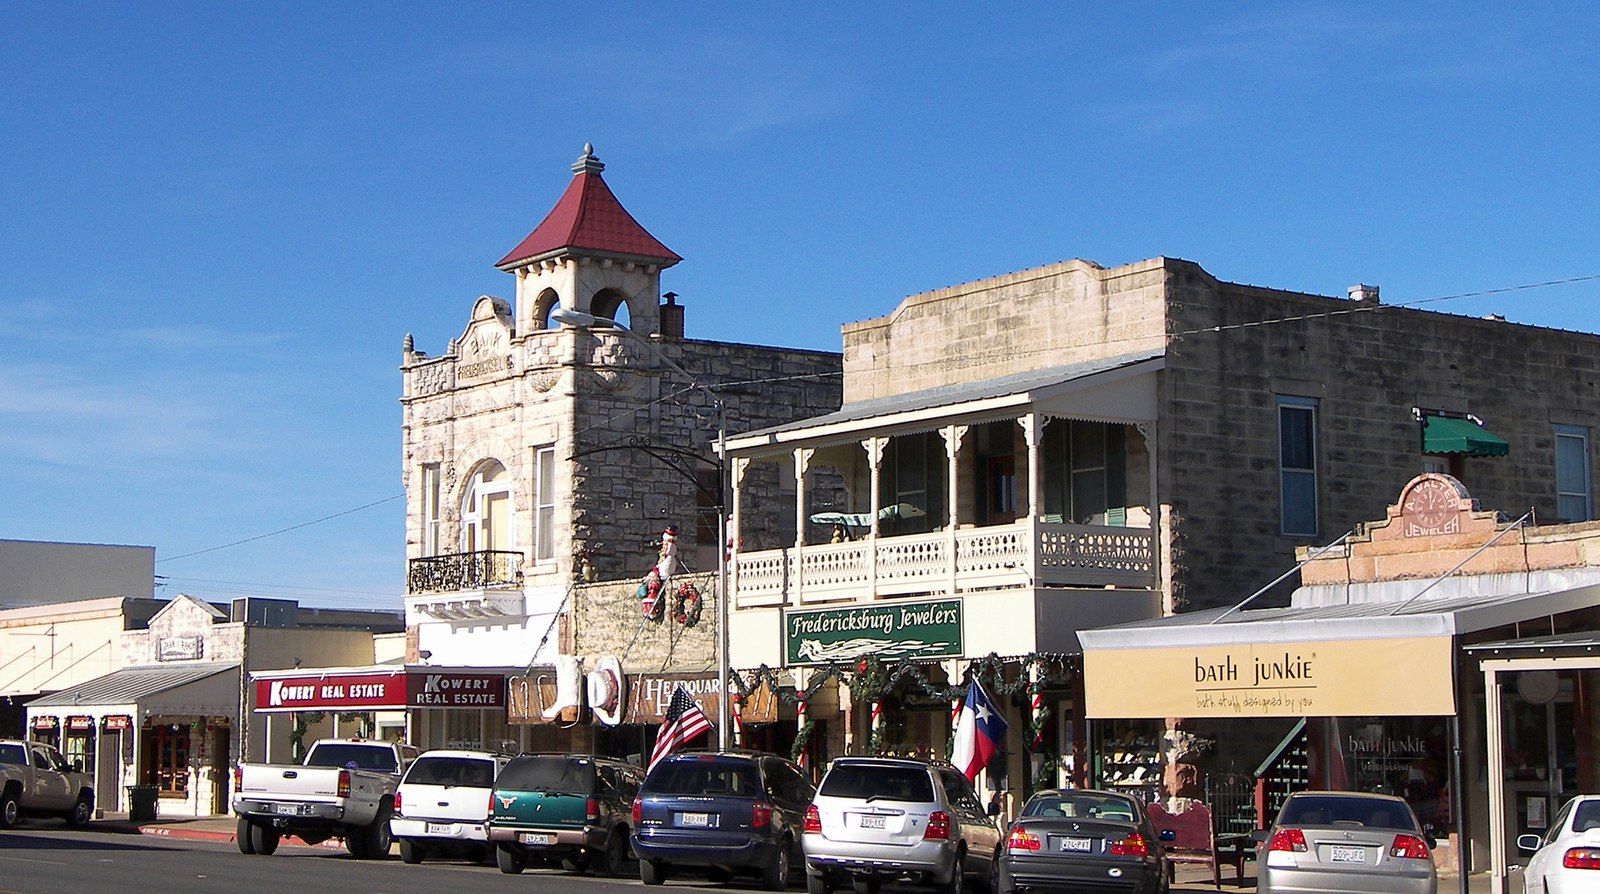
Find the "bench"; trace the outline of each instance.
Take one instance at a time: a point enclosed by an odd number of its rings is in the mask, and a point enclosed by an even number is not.
[[[1169,882],[1174,878],[1177,864],[1207,865],[1211,868],[1215,887],[1220,888],[1220,863],[1228,863],[1234,867],[1237,881],[1244,878],[1245,847],[1249,840],[1248,836],[1230,836],[1219,852],[1219,841],[1214,831],[1211,810],[1205,803],[1193,802],[1179,812],[1169,812],[1158,802],[1148,805],[1147,812],[1158,834],[1170,830],[1175,836],[1173,840],[1166,842],[1164,850]]]

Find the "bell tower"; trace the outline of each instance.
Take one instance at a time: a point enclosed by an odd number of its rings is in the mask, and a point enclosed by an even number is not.
[[[661,333],[660,272],[682,259],[650,234],[621,205],[600,175],[606,166],[594,155],[593,146],[585,143],[582,154],[572,166],[573,177],[564,193],[538,226],[495,265],[516,277],[515,303],[516,332],[525,333],[550,328],[549,311],[559,306],[610,319],[620,319],[641,336]]]

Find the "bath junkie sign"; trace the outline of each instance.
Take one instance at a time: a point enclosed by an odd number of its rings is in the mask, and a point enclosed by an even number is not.
[[[882,659],[959,657],[963,653],[960,599],[930,602],[886,603],[852,607],[788,612],[784,620],[786,665],[822,664],[874,655]]]

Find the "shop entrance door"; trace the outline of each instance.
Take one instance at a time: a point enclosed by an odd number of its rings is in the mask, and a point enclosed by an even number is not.
[[[1551,671],[1523,671],[1515,685],[1506,688],[1503,698],[1503,752],[1501,764],[1505,779],[1505,840],[1513,842],[1520,834],[1544,834],[1559,807],[1578,792],[1574,712],[1571,677]]]

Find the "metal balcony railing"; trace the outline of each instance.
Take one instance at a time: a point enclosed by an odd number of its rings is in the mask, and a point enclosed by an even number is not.
[[[522,552],[489,550],[410,559],[408,566],[407,586],[409,594],[441,593],[504,588],[520,588],[522,584]]]

